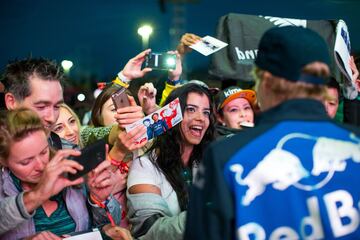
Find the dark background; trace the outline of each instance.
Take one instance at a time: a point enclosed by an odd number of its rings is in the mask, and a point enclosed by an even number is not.
[[[60,1],[42,0],[1,0],[0,5],[0,27],[1,31],[0,44],[0,64],[2,71],[9,60],[20,59],[29,56],[50,58],[61,62],[64,58],[73,61],[74,65],[69,75],[69,86],[67,90],[67,101],[74,101],[72,94],[81,91],[87,91],[95,86],[95,82],[110,81],[129,59],[142,50],[141,37],[137,33],[137,29],[143,22],[153,25],[154,31],[150,38],[150,47],[157,51],[166,51],[175,47],[176,37],[186,32],[192,32],[200,36],[214,35],[218,18],[229,13],[258,14],[272,16],[312,19],[344,19],[348,26],[351,40],[352,49],[355,53],[360,51],[360,20],[358,16],[360,9],[360,0],[274,0],[270,1],[250,0],[199,0],[183,1],[135,0],[130,1],[120,0],[64,0]],[[206,78],[207,66],[209,59],[193,51],[186,58],[188,78]],[[182,10],[182,18],[174,19],[176,9]],[[174,35],[170,34],[176,26],[180,28],[178,33]]]

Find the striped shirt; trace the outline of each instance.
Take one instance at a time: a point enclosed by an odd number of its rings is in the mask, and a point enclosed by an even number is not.
[[[34,220],[35,228],[36,232],[49,231],[59,236],[70,233],[75,231],[76,225],[74,221],[69,213],[64,200],[63,196],[63,192],[60,193],[50,198],[51,201],[56,201],[58,206],[56,210],[49,216],[47,216],[42,206],[36,209],[36,212],[33,218]],[[11,176],[17,189],[21,192],[22,190],[20,179],[11,173]]]

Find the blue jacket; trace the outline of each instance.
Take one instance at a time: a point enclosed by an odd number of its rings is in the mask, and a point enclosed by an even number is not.
[[[153,124],[151,124],[151,127],[153,131],[154,137],[156,137],[160,135],[168,130],[168,127],[165,120],[161,119],[160,118],[157,122],[153,122]]]
[[[357,129],[337,123],[328,118],[322,103],[314,100],[297,99],[288,101],[264,113],[254,129],[248,129],[234,136],[212,144],[206,152],[191,194],[186,228],[185,239],[279,239],[283,237],[287,239],[360,239],[359,218],[360,220],[359,207],[360,189],[357,184],[360,180],[360,133]]]

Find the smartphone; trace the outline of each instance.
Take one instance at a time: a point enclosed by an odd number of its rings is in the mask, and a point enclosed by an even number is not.
[[[106,158],[106,140],[102,139],[95,142],[81,150],[81,155],[79,156],[72,156],[68,158],[77,162],[83,166],[84,168],[83,170],[76,173],[75,174],[67,173],[67,178],[70,180],[74,180],[78,178],[83,176],[95,168],[102,162],[107,159]]]
[[[151,52],[146,56],[144,66],[147,67],[154,69],[161,70],[174,70],[176,67],[176,54],[162,53],[157,53]]]
[[[130,106],[130,103],[128,97],[126,93],[126,88],[122,87],[120,89],[111,95],[112,100],[115,107],[115,109],[117,109],[125,107]]]

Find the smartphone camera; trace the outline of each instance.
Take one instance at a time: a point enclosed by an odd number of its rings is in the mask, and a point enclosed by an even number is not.
[[[148,67],[153,69],[162,70],[174,70],[176,67],[176,54],[162,53],[157,53],[151,52],[146,56],[145,63],[145,67]]]
[[[128,97],[126,93],[126,88],[121,87],[120,89],[111,95],[111,98],[115,107],[115,109],[117,109],[125,107],[130,106],[130,103]]]
[[[65,174],[65,178],[66,177],[70,180],[74,180],[78,178],[83,176],[95,168],[102,162],[106,159],[106,143],[104,139],[101,139],[84,148],[81,152],[82,152],[80,156],[71,156],[67,158],[74,161],[75,161],[82,165],[84,167],[83,170],[79,171],[78,172],[74,174],[70,173]]]

